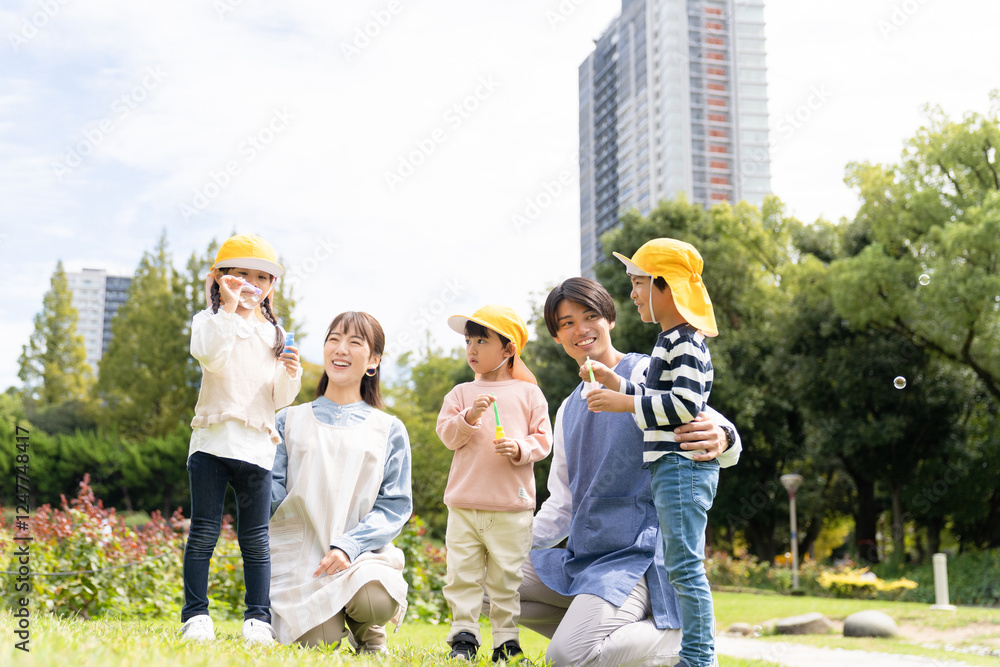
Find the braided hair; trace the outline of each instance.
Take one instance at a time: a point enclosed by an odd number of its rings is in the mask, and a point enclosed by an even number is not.
[[[275,326],[275,342],[273,346],[274,353],[276,358],[280,357],[284,350],[284,346],[285,336],[278,324],[271,305],[272,293],[260,302],[261,310],[267,320]],[[218,281],[213,281],[210,291],[210,295],[211,307],[213,314],[217,313],[221,305],[221,290]],[[231,268],[221,268],[217,270],[227,275]]]

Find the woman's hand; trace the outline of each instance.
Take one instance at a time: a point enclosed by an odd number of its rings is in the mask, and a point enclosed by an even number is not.
[[[497,454],[513,459],[519,458],[520,454],[520,448],[516,441],[510,438],[505,437],[494,441],[496,455]]]
[[[587,397],[588,407],[591,412],[610,412],[615,413],[634,412],[634,396],[607,389],[598,389],[588,393]]]
[[[725,431],[711,420],[705,412],[701,412],[694,420],[675,429],[676,440],[683,450],[702,450],[695,453],[694,460],[701,461],[708,461],[716,458],[727,449],[728,441]]]
[[[318,569],[314,572],[313,577],[315,578],[325,574],[328,575],[334,575],[347,569],[351,563],[350,559],[344,551],[338,548],[333,548],[322,560]]]
[[[280,356],[280,358],[285,367],[287,373],[294,379],[301,370],[298,353],[298,348],[294,346],[284,347],[284,351]]]

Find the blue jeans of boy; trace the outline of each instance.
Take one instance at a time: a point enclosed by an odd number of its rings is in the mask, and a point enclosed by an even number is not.
[[[185,601],[181,617],[182,623],[195,616],[208,613],[209,604],[207,594],[210,563],[220,533],[227,484],[233,486],[237,502],[237,536],[243,560],[245,587],[246,619],[271,620],[269,595],[270,569],[268,523],[270,514],[271,472],[247,462],[196,452],[187,460],[192,500],[190,530],[184,553],[183,570]]]
[[[707,515],[716,495],[719,473],[718,461],[697,462],[674,453],[668,453],[650,465],[652,491],[664,544],[664,559],[668,577],[677,594],[681,610],[682,638],[680,655],[691,667],[709,667],[714,661],[714,618],[713,599],[703,563]]]

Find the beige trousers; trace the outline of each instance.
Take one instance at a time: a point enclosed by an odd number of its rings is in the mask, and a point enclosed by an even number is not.
[[[481,645],[480,629],[478,621],[483,604],[484,587],[490,600],[489,611],[494,649],[509,640],[519,640],[517,626],[520,615],[520,599],[518,591],[522,581],[522,567],[530,550],[533,520],[533,511],[506,512],[450,508],[446,536],[447,558],[447,580],[443,592],[453,617],[448,643],[460,632],[471,632]]]
[[[320,625],[309,630],[296,640],[296,643],[306,646],[319,646],[327,644],[338,644],[350,632],[356,644],[370,646],[384,646],[386,642],[386,632],[384,626],[396,613],[398,605],[379,582],[371,581],[363,586],[340,612]]]
[[[529,558],[525,564],[521,595],[522,605],[521,624],[551,638],[545,657],[557,667],[646,667],[674,665],[679,658],[681,631],[677,629],[657,630],[652,618],[650,598],[645,577],[641,578],[622,606],[616,607],[596,595],[584,594],[568,597],[552,591],[538,577]]]

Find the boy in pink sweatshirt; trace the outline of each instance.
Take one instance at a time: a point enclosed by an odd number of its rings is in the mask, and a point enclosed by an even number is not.
[[[471,317],[453,316],[447,321],[452,329],[465,335],[467,361],[476,374],[476,380],[458,385],[444,399],[435,430],[445,445],[455,452],[443,501],[450,509],[446,537],[448,579],[443,591],[454,620],[447,640],[452,649],[448,657],[473,660],[481,643],[478,620],[483,604],[483,586],[489,597],[493,644],[492,662],[515,659],[522,654],[517,627],[520,614],[518,590],[522,580],[522,566],[530,551],[535,500],[533,462],[543,459],[551,450],[551,429],[547,403],[534,378],[519,357],[529,335],[522,319],[510,308],[492,305],[478,309]]]

